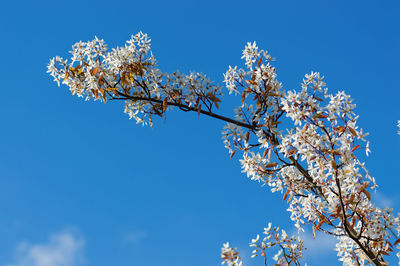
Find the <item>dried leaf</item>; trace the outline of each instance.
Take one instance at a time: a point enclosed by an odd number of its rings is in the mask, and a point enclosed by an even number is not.
[[[251,76],[251,81],[254,82],[255,78],[256,78],[255,71],[256,70],[253,70],[252,77]]]
[[[332,168],[336,170],[337,170],[337,166],[335,160],[332,160],[331,163]]]
[[[316,96],[314,96],[315,99],[322,102],[324,100]]]
[[[358,136],[357,135],[356,131],[351,127],[348,127],[349,130],[353,136],[354,137]]]
[[[265,149],[265,150],[262,157],[265,158],[268,152],[269,148]]]
[[[235,155],[236,151],[235,149],[231,154],[230,157],[231,158]]]
[[[367,191],[369,190],[363,189],[362,191],[367,197],[370,202],[371,198],[371,197],[369,192]]]
[[[164,113],[167,109],[168,104],[167,103],[167,98],[165,97],[163,101],[162,108],[162,109]]]
[[[322,114],[316,114],[312,117],[315,118],[327,118],[327,116]]]
[[[269,164],[265,165],[265,168],[270,168],[274,167],[278,165],[278,163],[267,163]]]
[[[246,96],[246,91],[243,91],[241,99],[241,104],[243,104],[245,100]]]
[[[387,252],[382,250],[380,253],[387,256],[390,254],[388,253]]]
[[[324,221],[320,221],[316,227],[315,227],[314,231],[315,231],[319,230],[322,225],[323,225]]]

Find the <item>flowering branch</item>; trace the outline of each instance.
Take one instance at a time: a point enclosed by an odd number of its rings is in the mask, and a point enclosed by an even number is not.
[[[314,233],[320,231],[336,237],[338,241],[336,248],[340,260],[347,265],[371,263],[375,265],[388,265],[383,256],[388,256],[399,243],[400,217],[392,214],[393,209],[376,207],[371,200],[370,191],[377,188],[376,182],[356,155],[361,150],[370,153],[369,142],[365,141],[366,134],[356,124],[358,118],[353,111],[355,107],[350,96],[342,92],[329,94],[321,75],[314,72],[306,75],[299,90],[285,91],[277,78],[276,69],[271,65],[272,59],[268,52],[258,49],[255,43],[248,43],[243,52],[245,68],[230,67],[224,75],[224,81],[229,93],[241,94],[241,103],[235,110],[235,117],[231,118],[216,113],[222,98],[222,88],[208,80],[206,76],[200,73],[182,74],[178,72],[164,73],[158,68],[156,60],[150,50],[150,40],[146,34],[140,33],[129,39],[124,47],[118,47],[108,52],[103,40],[95,39],[89,42],[78,42],[73,46],[71,61],[56,57],[50,60],[48,71],[58,84],[62,83],[68,86],[72,94],[104,102],[111,100],[125,100],[125,112],[139,124],[153,126],[153,117],[165,117],[167,111],[175,107],[186,112],[195,112],[227,122],[223,132],[224,143],[232,158],[238,152],[242,153],[241,166],[248,177],[271,188],[271,192],[281,192],[291,214],[291,219],[300,231],[306,223],[311,225]],[[227,265],[241,265],[236,253],[227,245],[223,251]],[[284,255],[287,264],[298,263],[299,253],[292,253],[297,255]],[[282,233],[276,241],[282,244],[287,235]]]

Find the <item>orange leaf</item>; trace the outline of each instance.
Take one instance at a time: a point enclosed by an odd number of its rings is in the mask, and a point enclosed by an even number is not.
[[[291,191],[287,190],[284,195],[283,197],[283,201],[285,201],[290,192]]]
[[[262,62],[262,58],[261,56],[257,63],[257,64],[259,68]]]
[[[358,146],[353,147],[352,151],[354,152],[356,150],[360,147],[360,145],[356,145]]]
[[[90,71],[90,72],[92,76],[96,74],[98,72],[98,68],[97,67],[93,69]]]
[[[66,71],[65,76],[63,80],[63,82],[69,77],[69,73],[67,72]]]

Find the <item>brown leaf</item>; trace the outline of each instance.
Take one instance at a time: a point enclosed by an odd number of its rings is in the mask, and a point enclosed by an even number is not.
[[[324,100],[316,96],[314,96],[315,99],[322,102]]]
[[[213,96],[213,100],[215,103],[220,102],[222,101],[214,95]]]
[[[369,190],[363,189],[362,191],[367,197],[369,201],[371,201],[371,197],[369,192],[367,191]]]
[[[265,158],[268,152],[269,148],[265,149],[265,150],[263,154],[263,158]]]
[[[385,251],[381,251],[380,253],[387,256],[390,254]]]
[[[167,109],[168,104],[167,103],[167,98],[165,97],[163,101],[162,108],[162,109],[164,113]]]
[[[335,160],[332,160],[331,163],[332,168],[335,168],[333,169],[337,170],[337,166]]]
[[[358,136],[357,135],[356,131],[352,128],[350,127],[348,127],[349,130],[353,136],[354,137]]]
[[[327,116],[322,114],[317,114],[312,117],[314,118],[327,118]]]
[[[246,96],[246,91],[243,91],[241,99],[241,104],[243,104],[245,100]]]
[[[278,163],[267,163],[269,164],[265,165],[265,168],[270,168],[274,167],[278,165]]]
[[[323,225],[324,221],[321,220],[317,225],[315,228],[315,231],[319,230],[322,225]]]
[[[235,155],[236,151],[235,149],[231,154],[230,157],[231,158]]]

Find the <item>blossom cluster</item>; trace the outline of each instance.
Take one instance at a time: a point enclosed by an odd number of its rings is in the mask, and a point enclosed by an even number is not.
[[[281,232],[278,226],[271,229],[271,223],[269,223],[268,227],[264,228],[263,236],[264,236],[261,240],[259,235],[251,241],[250,246],[254,248],[252,258],[259,256],[264,257],[264,261],[268,260],[267,259],[267,249],[274,247],[274,246],[278,248],[278,251],[272,258],[277,264],[282,265],[300,265],[300,260],[303,256],[303,251],[304,249],[302,240],[298,237],[288,235],[285,230],[281,229]]]
[[[272,192],[281,192],[289,205],[288,210],[295,225],[300,231],[305,224],[312,224],[314,232],[319,230],[338,237],[337,249],[338,255],[345,265],[362,264],[369,262],[380,264],[385,263],[383,256],[393,251],[393,247],[400,234],[400,217],[392,214],[392,209],[380,209],[372,203],[370,192],[377,188],[376,182],[356,155],[360,150],[364,150],[367,157],[370,152],[369,143],[365,138],[368,134],[356,125],[358,117],[354,112],[355,105],[350,96],[341,91],[334,94],[329,93],[322,76],[315,72],[305,75],[300,91],[294,90],[285,91],[277,80],[275,69],[270,65],[271,57],[250,42],[243,52],[246,68],[230,67],[225,75],[226,86],[230,92],[242,93],[241,105],[236,109],[236,119],[253,126],[246,129],[233,124],[228,124],[223,133],[224,142],[231,155],[241,150],[243,157],[240,161],[244,172],[252,179],[270,187]]]
[[[239,253],[237,250],[237,248],[231,247],[230,246],[229,242],[225,243],[224,243],[222,248],[221,249],[221,254],[222,264],[226,264],[228,266],[243,266],[243,264],[239,255]]]
[[[268,257],[267,250],[274,248],[278,249],[274,256],[272,256],[272,260],[275,261],[275,265],[301,265],[300,260],[303,256],[303,251],[304,249],[302,240],[298,237],[288,235],[285,230],[281,230],[277,227],[271,228],[272,224],[270,222],[264,230],[262,240],[258,234],[256,238],[252,239],[250,245],[253,249],[251,257],[252,258],[259,256],[263,257],[264,261],[264,265],[267,265]],[[236,248],[230,247],[229,242],[226,242],[221,249],[221,254],[222,264],[226,264],[229,266],[242,266],[242,261]]]
[[[151,41],[147,35],[140,32],[126,42],[125,46],[115,48],[109,51],[103,40],[96,38],[92,41],[75,43],[71,52],[72,56],[70,61],[57,56],[49,61],[48,72],[60,86],[60,83],[67,85],[73,95],[106,102],[110,100],[125,100],[125,112],[138,123],[152,125],[152,116],[163,116],[168,108],[176,106],[185,111],[192,110],[200,111],[204,108],[210,111],[214,106],[218,107],[219,98],[222,94],[221,87],[212,83],[205,75],[198,73],[182,74],[178,72],[170,73],[164,73],[158,68],[156,60],[151,51]]]
[[[398,133],[400,136],[400,120],[398,120],[398,125],[397,125],[399,128]]]

